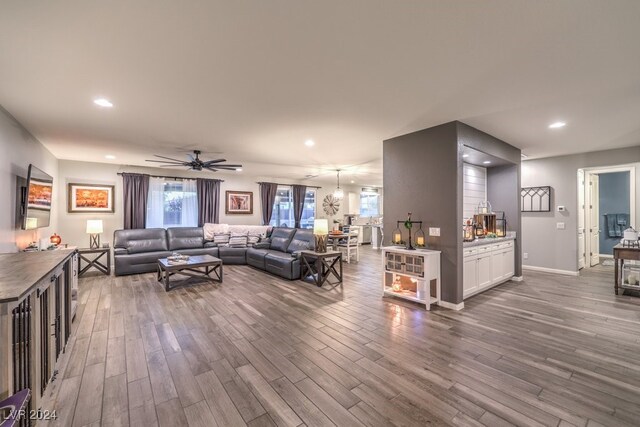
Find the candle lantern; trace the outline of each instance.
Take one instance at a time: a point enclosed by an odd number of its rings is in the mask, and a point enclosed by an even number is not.
[[[503,212],[496,212],[496,233],[497,237],[506,237],[506,225],[507,221],[506,220],[505,213]]]
[[[475,240],[475,231],[474,224],[473,226],[471,219],[467,220],[466,224],[464,228],[463,240],[466,242],[471,242]]]
[[[392,241],[394,245],[401,245],[402,243],[402,233],[399,227],[399,225],[394,231],[392,237]]]
[[[419,222],[420,226],[419,230],[415,233],[415,243],[417,247],[421,247],[422,248],[426,247],[426,236],[422,228],[422,222]]]

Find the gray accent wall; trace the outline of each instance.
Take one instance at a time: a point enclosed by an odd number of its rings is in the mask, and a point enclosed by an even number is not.
[[[440,227],[441,237],[429,237],[427,241],[429,248],[442,251],[441,264],[442,297],[444,301],[455,303],[462,301],[462,287],[457,285],[462,273],[462,254],[458,249],[462,242],[459,224],[462,213],[462,204],[458,202],[458,194],[462,195],[462,163],[459,157],[457,142],[457,127],[455,122],[445,124],[384,141],[383,145],[384,219],[385,241],[390,242],[398,220],[405,220],[408,212],[412,212],[414,220],[424,220],[423,228]],[[402,227],[404,240],[407,234]]]
[[[384,214],[385,245],[390,243],[397,220],[405,220],[408,212],[412,212],[414,220],[423,220],[425,232],[430,227],[440,227],[440,237],[428,236],[428,248],[442,251],[441,262],[442,300],[456,305],[463,301],[462,268],[463,244],[462,239],[463,191],[463,170],[462,153],[465,145],[515,164],[505,167],[504,172],[493,174],[495,178],[508,178],[511,183],[488,183],[488,190],[496,195],[496,201],[504,207],[495,209],[511,212],[513,229],[519,229],[519,173],[520,151],[506,143],[460,122],[450,122],[424,130],[386,140],[383,144],[383,165],[385,201]],[[404,240],[407,234],[402,228]],[[510,195],[502,193],[510,190]]]
[[[0,232],[0,253],[16,251],[16,246],[21,249],[27,246],[27,244],[40,238],[49,237],[56,229],[58,215],[57,202],[60,194],[54,190],[52,196],[51,222],[49,227],[35,230],[24,231],[16,228],[16,182],[18,177],[26,178],[29,164],[33,164],[54,178],[54,183],[57,182],[57,159],[26,129],[7,111],[0,105],[0,183]]]
[[[574,272],[578,271],[578,244],[577,231],[578,225],[577,172],[579,168],[590,168],[625,165],[640,162],[640,146],[626,148],[524,161],[522,165],[522,186],[543,186],[548,185],[552,187],[552,211],[544,213],[522,213],[522,231],[523,253],[528,253],[528,259],[523,261],[525,265]],[[636,219],[631,221],[635,227],[640,223],[640,197],[636,197]],[[636,189],[640,189],[640,169],[636,164]],[[555,225],[559,222],[565,222],[565,230],[558,230]],[[566,212],[557,212],[557,205],[565,205]]]
[[[515,249],[515,276],[522,276],[522,241],[520,191],[521,187],[520,180],[520,164],[514,165],[500,166],[487,169],[487,198],[492,204],[493,209],[497,211],[504,211],[507,221],[507,231],[512,231],[516,232]]]

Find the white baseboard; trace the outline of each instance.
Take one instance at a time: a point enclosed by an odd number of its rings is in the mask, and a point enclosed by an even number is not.
[[[510,279],[511,281],[520,282],[524,280],[523,276],[514,276]]]
[[[452,303],[444,301],[442,301],[442,300],[438,302],[438,305],[445,308],[453,310],[458,311],[462,310],[464,307],[464,302],[457,304]]]
[[[548,268],[544,267],[532,266],[524,265],[521,267],[525,270],[545,272],[550,273],[564,275],[575,276],[579,276],[579,272],[577,271],[564,270]]]
[[[613,255],[607,254],[599,254],[599,257],[602,258],[613,258]]]

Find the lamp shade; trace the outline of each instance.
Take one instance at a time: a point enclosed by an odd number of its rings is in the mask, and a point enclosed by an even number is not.
[[[103,221],[101,220],[87,220],[86,233],[89,234],[98,234],[103,233]]]
[[[316,235],[327,235],[328,233],[328,220],[326,219],[316,219],[314,220],[314,224],[313,233]]]

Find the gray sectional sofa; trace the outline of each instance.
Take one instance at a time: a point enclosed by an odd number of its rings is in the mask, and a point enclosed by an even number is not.
[[[203,229],[199,227],[179,227],[181,228],[116,230],[114,234],[114,263],[116,276],[152,272],[157,271],[157,260],[168,256],[174,252],[190,255],[208,254],[222,259],[223,264],[248,265],[293,281],[300,277],[300,250],[315,249],[315,241],[311,229],[274,228],[269,238],[263,239],[253,246],[241,247],[220,246],[214,242],[205,240]]]

